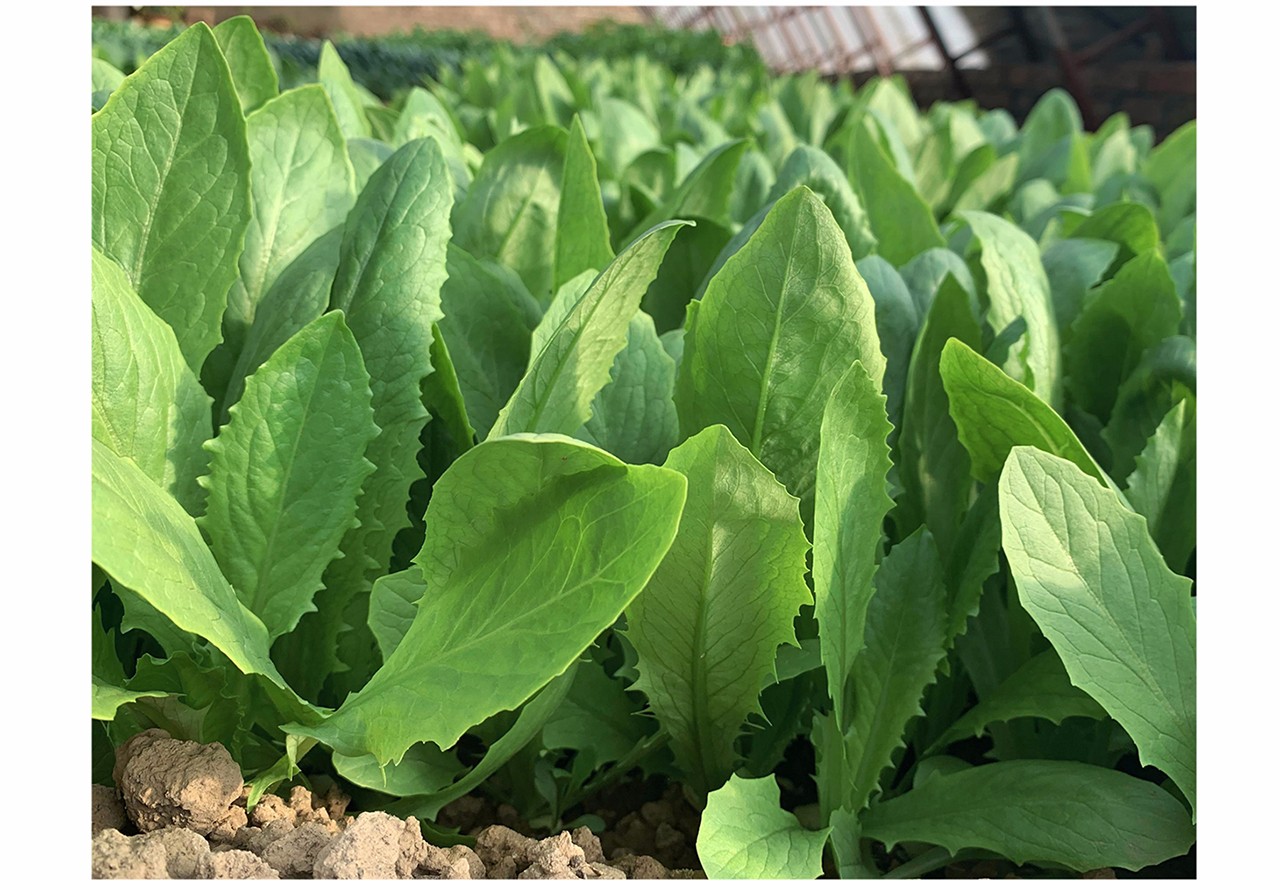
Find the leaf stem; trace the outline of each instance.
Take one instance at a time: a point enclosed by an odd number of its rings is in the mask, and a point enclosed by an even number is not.
[[[889,871],[883,877],[887,879],[904,879],[920,877],[961,858],[953,855],[943,847],[935,847],[896,868]]]
[[[566,795],[560,808],[561,812],[566,811],[580,803],[598,791],[620,779],[653,751],[665,745],[671,739],[667,730],[661,730],[637,744],[628,754],[580,788]]]

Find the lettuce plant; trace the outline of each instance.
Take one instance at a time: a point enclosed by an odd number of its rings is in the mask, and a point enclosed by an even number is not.
[[[250,775],[251,800],[300,772],[335,771],[371,806],[436,822],[444,805],[473,790],[511,801],[538,827],[593,822],[583,803],[637,772],[676,780],[703,815],[696,850],[709,877],[911,877],[965,858],[996,856],[1053,872],[1146,867],[1185,854],[1195,841],[1195,123],[1158,144],[1120,116],[1087,134],[1067,94],[1050,92],[1019,128],[1006,113],[942,104],[922,114],[897,80],[831,87],[811,75],[769,80],[703,68],[677,76],[642,56],[578,62],[499,54],[383,104],[355,82],[332,45],[321,53],[316,82],[284,91],[256,27],[241,17],[184,31],[127,77],[94,66],[93,144],[93,706],[96,770],[109,772],[111,747],[145,726],[228,747]]]

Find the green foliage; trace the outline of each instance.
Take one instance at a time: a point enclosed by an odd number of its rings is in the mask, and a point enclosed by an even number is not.
[[[1048,93],[1025,122],[959,102],[917,110],[902,79],[831,85],[813,74],[769,78],[749,49],[722,46],[712,31],[655,40],[653,28],[603,30],[520,49],[464,34],[311,42],[273,36],[243,16],[150,37],[133,26],[95,24],[92,137],[93,720],[95,777],[109,778],[113,747],[146,727],[225,746],[246,770],[251,798],[319,769],[361,789],[360,804],[418,817],[434,838],[446,804],[477,791],[548,831],[572,826],[628,778],[680,783],[702,815],[696,850],[709,877],[798,878],[923,874],[977,851],[1046,869],[1143,868],[1184,854],[1195,840],[1196,234],[1194,122],[1161,144],[1120,116],[1088,134],[1068,94]]]

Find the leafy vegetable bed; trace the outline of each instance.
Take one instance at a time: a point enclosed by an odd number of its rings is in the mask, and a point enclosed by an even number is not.
[[[510,806],[535,830],[602,825],[587,807],[630,781],[677,782],[700,817],[696,853],[708,877],[917,876],[965,859],[1003,859],[1048,874],[1148,867],[1186,854],[1195,838],[1195,122],[1160,144],[1118,115],[1088,134],[1066,93],[1047,93],[1025,123],[962,103],[917,110],[898,80],[831,86],[810,75],[769,80],[702,69],[678,77],[642,56],[559,64],[546,57],[495,56],[384,105],[354,83],[336,50],[324,47],[315,83],[284,91],[252,21],[187,29],[128,77],[96,63],[93,132],[93,704],[96,776],[110,774],[113,748],[146,727],[226,747],[247,775],[250,808],[268,791],[335,774],[363,808],[419,818],[428,831],[451,836],[447,805],[473,793]]]

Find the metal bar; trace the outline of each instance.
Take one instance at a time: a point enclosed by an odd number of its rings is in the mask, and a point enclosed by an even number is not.
[[[1005,38],[1016,35],[1016,30],[1013,26],[1008,26],[992,33],[961,52],[957,53],[954,58],[957,62],[969,55],[980,50],[984,49]]]
[[[1042,17],[1067,88],[1075,100],[1080,111],[1085,128],[1090,131],[1096,130],[1098,123],[1091,98],[1081,76],[1080,67],[1071,51],[1052,9],[1044,6],[1038,10]]]
[[[887,54],[887,45],[880,28],[870,7],[858,7],[855,12],[865,21],[866,27],[871,32],[871,39],[867,42],[872,55],[875,60],[877,71],[883,78],[891,75],[893,71],[892,60]]]
[[[1009,12],[1013,23],[1013,27],[1021,40],[1028,62],[1040,62],[1044,56],[1033,33],[1028,24],[1026,16],[1026,10],[1022,7],[1009,7]]]
[[[1145,15],[1129,23],[1121,29],[1105,36],[1087,47],[1074,53],[1075,59],[1079,65],[1087,65],[1125,43],[1135,36],[1151,29],[1154,24],[1150,15]]]
[[[966,79],[948,50],[942,35],[938,29],[934,20],[927,7],[919,6],[917,9],[932,39],[943,59],[954,86],[962,98],[973,98],[973,93]]]

